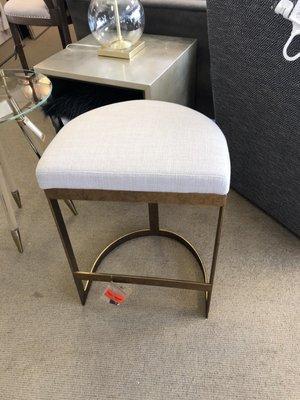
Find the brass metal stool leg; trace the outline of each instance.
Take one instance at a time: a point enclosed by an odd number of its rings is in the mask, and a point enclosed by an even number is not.
[[[224,210],[224,206],[220,207],[218,219],[218,222],[214,246],[212,263],[210,275],[209,282],[211,285],[211,290],[213,287],[215,273],[217,262],[219,246],[220,242],[222,225],[223,219]],[[206,293],[206,318],[208,318],[210,307],[212,292],[212,290]]]
[[[158,204],[154,203],[149,203],[148,205],[149,215],[149,219],[150,231],[153,232],[158,232],[159,230],[159,217]]]
[[[81,280],[77,279],[74,274],[75,272],[79,271],[76,259],[70,240],[64,221],[59,205],[57,200],[52,199],[48,199],[51,210],[62,242],[64,247],[65,253],[67,257],[70,268],[73,275],[74,280],[82,305],[86,303],[87,294],[84,289],[84,286]]]

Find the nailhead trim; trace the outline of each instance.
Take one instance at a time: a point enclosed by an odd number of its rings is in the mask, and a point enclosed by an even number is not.
[[[35,19],[33,18],[44,19],[51,19],[50,14],[49,17],[42,16],[38,16],[24,15],[19,15],[6,13],[7,18],[8,17],[12,17],[27,18],[31,18]]]

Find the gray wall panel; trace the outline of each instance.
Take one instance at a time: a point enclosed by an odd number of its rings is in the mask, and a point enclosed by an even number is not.
[[[290,22],[275,14],[271,7],[275,0],[208,0],[208,17],[211,63],[211,68],[216,118],[218,123],[226,135],[231,153],[232,167],[232,186],[239,192],[282,223],[295,233],[300,235],[300,59],[292,63],[285,60],[282,54],[283,47],[289,37],[292,27]],[[299,42],[294,44],[294,49],[299,48]]]

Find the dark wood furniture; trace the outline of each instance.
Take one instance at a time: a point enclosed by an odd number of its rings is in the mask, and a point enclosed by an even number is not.
[[[49,11],[50,18],[38,18],[30,16],[18,16],[16,11],[16,15],[10,15],[6,14],[10,27],[13,39],[15,44],[15,48],[16,52],[19,57],[23,69],[30,69],[24,53],[23,46],[18,27],[18,25],[48,26],[57,26],[59,31],[60,36],[63,48],[65,48],[71,42],[71,38],[68,26],[71,20],[67,13],[66,5],[64,0],[43,0]]]

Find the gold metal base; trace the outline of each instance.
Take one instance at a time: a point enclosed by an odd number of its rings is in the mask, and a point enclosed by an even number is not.
[[[98,55],[101,56],[117,58],[130,60],[137,54],[142,50],[145,48],[145,41],[138,41],[137,43],[128,48],[118,49],[119,48],[105,47],[101,47],[98,52]]]
[[[114,42],[110,45],[111,49],[119,50],[128,49],[132,47],[132,43],[123,39],[122,39]]]
[[[207,279],[202,261],[194,247],[184,238],[170,231],[160,229],[159,224],[159,212],[157,203],[148,203],[149,217],[149,229],[141,230],[124,235],[107,246],[100,254],[97,258],[90,272],[84,272],[79,270],[75,255],[59,205],[57,199],[47,196],[51,210],[59,232],[66,254],[76,287],[82,304],[85,304],[93,281],[112,282],[176,288],[195,290],[204,292],[206,307],[205,317],[208,318],[211,300],[212,291],[220,239],[223,216],[224,205],[220,205],[217,229],[216,233],[210,277]],[[98,273],[97,269],[101,267],[102,260],[119,246],[131,240],[148,236],[155,236],[166,237],[174,240],[180,243],[186,247],[196,260],[202,276],[202,280],[192,281],[170,279],[148,276],[125,275],[104,273]],[[88,200],[84,196],[85,191],[81,191],[81,200]],[[59,198],[63,197],[59,189],[55,189],[59,192],[55,195]],[[101,200],[101,191],[99,191],[98,200]]]
[[[23,247],[20,234],[19,229],[14,229],[16,230],[11,231],[11,234],[14,241],[19,252],[22,253],[23,253]]]
[[[19,191],[17,190],[13,192],[11,192],[11,193],[14,200],[18,207],[18,208],[22,208],[22,205]]]

